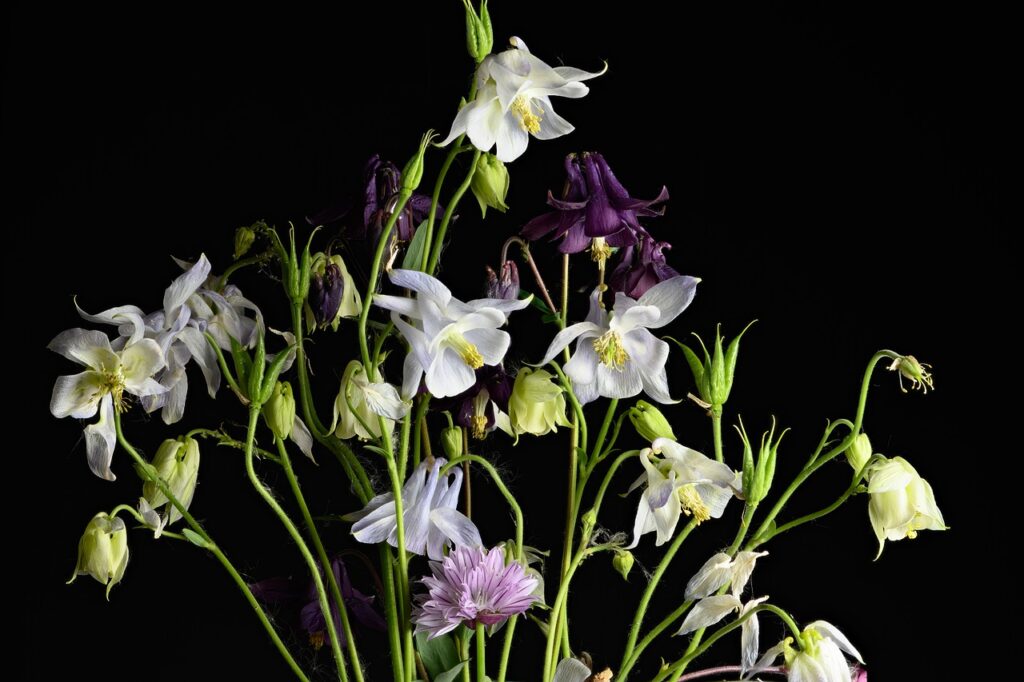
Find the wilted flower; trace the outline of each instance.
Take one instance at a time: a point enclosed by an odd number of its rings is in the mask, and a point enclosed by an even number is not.
[[[487,626],[498,624],[512,616],[525,612],[537,600],[533,593],[537,580],[526,575],[524,568],[518,562],[512,561],[506,565],[504,551],[500,546],[489,550],[479,547],[457,547],[442,561],[431,561],[432,576],[420,580],[430,592],[419,597],[413,617],[417,632],[428,632],[430,640],[463,625],[472,628],[479,624]]]
[[[709,596],[725,585],[729,584],[731,593],[737,596],[741,595],[753,570],[757,559],[769,553],[763,552],[744,551],[737,553],[734,558],[725,553],[718,553],[712,556],[694,575],[687,584],[685,591],[685,599],[690,600],[699,599]]]
[[[415,554],[425,554],[434,561],[444,558],[443,548],[450,539],[457,546],[463,545],[474,547],[483,545],[478,529],[468,518],[455,508],[462,483],[462,470],[454,466],[443,478],[439,471],[448,461],[442,457],[428,461],[423,461],[412,473],[402,489],[402,497],[405,549]],[[351,531],[358,541],[369,544],[385,542],[397,548],[397,521],[393,494],[389,492],[376,496],[360,511],[345,518],[355,521]]]
[[[106,594],[108,599],[112,587],[120,582],[124,574],[129,557],[126,526],[120,518],[112,517],[106,513],[102,512],[95,515],[88,525],[79,543],[76,567],[69,584],[75,580],[78,575],[88,574],[107,587]]]
[[[633,199],[612,172],[602,155],[598,153],[584,153],[578,156],[571,154],[565,158],[567,177],[565,198],[557,199],[549,191],[548,204],[556,210],[537,217],[526,224],[521,231],[522,237],[534,241],[550,234],[552,239],[563,238],[558,250],[564,253],[577,253],[589,247],[592,240],[602,238],[609,247],[626,247],[636,244],[641,237],[651,239],[637,218],[661,215],[665,211],[661,204],[668,200],[668,191],[664,187],[654,200]]]
[[[362,205],[362,232],[357,231],[353,236],[369,239],[372,244],[376,244],[395,207],[402,182],[401,173],[395,164],[389,161],[382,160],[380,156],[376,154],[370,158],[365,167],[365,186]],[[394,233],[401,242],[411,240],[416,228],[430,215],[431,197],[413,192],[395,223]]]
[[[178,439],[167,439],[161,444],[151,463],[159,477],[165,482],[174,496],[185,509],[189,508],[196,488],[200,461],[200,452],[198,442],[189,436]],[[143,486],[143,496],[151,510],[155,510],[166,504],[165,520],[160,524],[160,528],[181,518],[181,513],[169,501],[154,482],[148,480]]]
[[[416,299],[379,294],[374,296],[374,304],[392,311],[392,319],[410,346],[410,352],[405,361],[402,395],[407,399],[415,395],[424,376],[427,389],[435,398],[455,396],[470,388],[476,381],[475,370],[487,365],[496,365],[501,362],[510,344],[509,333],[497,329],[506,323],[508,313],[528,306],[532,297],[516,300],[486,298],[463,302],[452,297],[450,290],[437,279],[418,271],[394,269],[388,275],[395,286],[414,290],[417,295]],[[411,324],[401,319],[400,314],[412,319]]]
[[[806,626],[799,639],[799,650],[792,646],[792,639],[788,638],[765,654],[753,669],[751,674],[770,665],[781,652],[785,655],[788,682],[853,682],[851,669],[844,656],[844,652],[863,664],[862,657],[845,636],[834,626],[824,621],[817,621]]]
[[[901,390],[906,393],[907,389],[903,385],[903,378],[907,378],[910,382],[910,389],[915,390],[919,389],[926,394],[930,388],[934,391],[933,379],[930,371],[931,365],[919,362],[914,356],[907,355],[898,357],[889,365],[888,370],[898,372]]]
[[[485,58],[478,68],[476,76],[478,86],[476,98],[458,112],[448,136],[440,145],[445,146],[464,133],[475,147],[486,153],[497,144],[496,158],[505,163],[513,161],[526,151],[530,135],[543,140],[556,138],[573,131],[573,126],[553,111],[550,96],[581,98],[590,91],[582,82],[603,73],[590,73],[570,67],[551,67],[531,54],[521,39],[514,37],[510,41],[512,48]]]
[[[516,437],[526,433],[538,436],[557,431],[557,426],[571,426],[565,413],[566,408],[564,391],[555,381],[555,376],[546,370],[538,368],[522,367],[517,374],[508,405],[508,431]]]
[[[498,425],[499,419],[505,421],[513,386],[512,379],[500,364],[492,366],[485,366],[476,370],[476,381],[469,389],[450,399],[438,401],[437,407],[453,411],[456,424],[468,429],[472,437],[479,440],[483,438]]]
[[[395,421],[404,417],[410,405],[402,400],[394,386],[384,381],[379,367],[375,368],[374,381],[369,381],[361,362],[353,359],[346,367],[334,405],[333,417],[331,429],[338,438],[346,439],[357,437],[364,441],[381,438],[380,417],[384,418],[385,425],[391,430]]]
[[[479,157],[471,183],[471,189],[480,206],[482,214],[485,218],[488,206],[503,213],[509,209],[505,202],[510,182],[508,170],[502,162],[492,154],[484,153]]]
[[[633,298],[638,298],[656,284],[681,274],[667,264],[663,251],[672,249],[668,242],[657,242],[648,236],[640,236],[639,244],[627,246],[622,250],[619,263],[609,277],[609,287],[614,291],[623,293]]]
[[[60,333],[47,347],[88,369],[76,375],[59,376],[55,383],[50,404],[51,413],[58,418],[70,416],[80,419],[90,418],[99,413],[99,420],[84,429],[88,463],[94,474],[107,480],[116,479],[110,468],[116,437],[113,412],[125,410],[125,393],[143,397],[160,394],[168,390],[152,378],[165,364],[158,344],[150,339],[144,339],[115,351],[106,335],[100,331],[77,328]]]
[[[311,644],[318,649],[327,641],[327,629],[315,582],[311,579],[305,589],[290,578],[278,577],[263,580],[249,585],[254,595],[263,602],[273,605],[298,608],[299,626],[308,634]],[[352,585],[345,565],[339,556],[331,560],[331,567],[346,609],[356,622],[371,630],[384,631],[387,625],[373,605],[374,598],[361,592]],[[340,633],[342,628],[339,609],[329,590],[328,598],[336,629]],[[343,647],[347,646],[347,637],[338,637]]]
[[[568,658],[560,661],[556,667],[553,682],[610,682],[613,678],[613,672],[608,668],[596,673],[592,673],[591,666],[576,658]],[[590,660],[586,654],[581,654],[586,660]]]
[[[490,298],[512,300],[518,299],[520,288],[520,281],[517,267],[514,261],[507,260],[502,263],[499,276],[490,266],[486,266],[487,279],[486,284],[486,296]]]
[[[692,301],[699,279],[687,276],[680,276],[658,284],[636,301],[621,293],[616,295],[614,307],[610,313],[602,307],[597,289],[592,295],[587,321],[571,325],[558,333],[550,345],[541,364],[546,364],[576,339],[576,350],[564,367],[565,374],[572,380],[575,394],[581,403],[588,403],[600,396],[619,399],[633,397],[642,391],[659,403],[674,402],[669,394],[665,367],[669,350],[668,344],[654,336],[649,330],[662,328],[676,318]]]
[[[872,527],[879,542],[879,557],[884,549],[885,540],[896,541],[905,538],[915,539],[919,530],[946,530],[942,514],[938,507],[931,487],[903,457],[897,457],[890,459],[882,458],[881,462],[872,466],[868,477],[869,515]]]

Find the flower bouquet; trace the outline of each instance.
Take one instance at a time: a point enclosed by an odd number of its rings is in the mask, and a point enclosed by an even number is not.
[[[445,137],[427,132],[402,168],[377,156],[368,161],[360,201],[282,229],[261,221],[235,231],[233,262],[216,267],[203,255],[180,261],[161,302],[77,311],[88,325],[58,334],[48,347],[81,367],[54,384],[51,414],[83,420],[88,467],[102,479],[132,471],[142,480],[138,497],[92,516],[82,536],[73,576],[91,576],[111,591],[127,575],[130,525],[162,543],[196,548],[215,557],[297,679],[311,679],[297,646],[326,650],[338,680],[370,680],[366,642],[384,639],[389,670],[373,667],[372,679],[505,681],[521,641],[538,642],[536,659],[515,661],[519,679],[569,681],[781,678],[833,682],[865,679],[862,655],[837,626],[824,620],[797,621],[783,605],[749,588],[757,565],[768,560],[771,540],[856,502],[865,506],[879,545],[946,528],[930,486],[906,459],[875,453],[863,425],[875,373],[891,372],[890,390],[932,390],[931,368],[910,355],[882,349],[869,358],[848,417],[830,421],[794,479],[777,480],[777,460],[801,455],[785,449],[786,428],[772,420],[756,431],[725,409],[740,371],[740,344],[750,326],[728,338],[719,329],[685,338],[683,319],[701,280],[675,270],[656,226],[669,198],[664,188],[648,200],[631,196],[602,154],[588,150],[564,158],[565,183],[548,194],[546,209],[508,236],[481,298],[461,300],[437,277],[457,216],[472,210],[505,212],[512,165],[533,144],[570,134],[574,127],[555,110],[560,98],[582,98],[605,68],[552,67],[517,37],[496,51],[487,5],[465,1],[466,43],[476,71]],[[205,452],[214,446],[239,451],[248,482],[294,543],[305,578],[243,575],[223,540],[190,513]],[[589,559],[605,557],[625,581],[641,572],[632,551],[642,544],[662,548],[616,650],[590,654],[572,631],[571,603],[588,595],[570,588]],[[561,546],[528,546],[530,509],[500,453],[550,440],[568,477]],[[193,364],[223,411],[204,427],[173,433],[150,455],[135,447],[124,414],[139,409],[175,426],[186,412]],[[835,459],[849,463],[849,481],[827,505],[800,516],[786,506],[816,473]],[[514,520],[513,537],[505,537],[473,515],[473,480],[486,480]],[[673,427],[680,410],[700,410],[709,424],[714,450],[698,453]],[[246,277],[275,280],[286,313],[282,320],[263,315],[276,304],[248,298],[238,284]],[[636,507],[632,526],[616,527],[601,512],[611,494],[626,494]],[[339,482],[330,506],[309,502],[299,478],[328,477]],[[720,550],[698,557],[679,551],[697,529],[720,536]],[[740,634],[733,664],[707,666],[705,654],[735,630]],[[662,579],[673,560],[693,565],[686,587],[667,596]],[[352,354],[336,353],[315,373],[309,345],[338,346],[354,340]],[[273,615],[290,609],[309,642],[298,643]],[[314,384],[339,375],[330,403],[317,402]],[[771,618],[788,631],[783,638],[763,642],[761,624]],[[324,530],[342,524],[349,539],[343,547],[327,543]],[[551,272],[534,255],[557,250],[560,267]],[[656,619],[647,612],[656,599],[674,608]],[[686,380],[669,383],[670,363],[685,371]],[[373,581],[349,569],[354,556]],[[539,337],[544,348],[531,357],[531,340]],[[509,333],[527,319],[531,332]]]

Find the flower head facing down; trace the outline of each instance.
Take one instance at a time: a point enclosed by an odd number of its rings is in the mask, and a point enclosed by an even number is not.
[[[451,631],[463,624],[471,628],[479,624],[487,626],[498,624],[515,615],[523,613],[538,599],[533,593],[537,583],[536,579],[527,575],[522,565],[514,561],[506,564],[504,549],[500,547],[490,548],[458,546],[442,561],[431,561],[432,575],[420,580],[428,589],[428,593],[419,597],[413,617],[417,632],[428,632],[431,639]]]
[[[462,483],[462,470],[456,467],[442,477],[441,469],[448,462],[443,457],[421,462],[402,488],[402,497],[405,547],[407,551],[421,555],[425,554],[432,560],[442,560],[444,546],[450,541],[457,546],[464,545],[475,547],[483,545],[480,534],[473,522],[455,508]],[[397,519],[393,493],[385,493],[372,498],[362,510],[345,518],[355,521],[351,532],[358,541],[369,544],[385,542],[397,548]]]
[[[409,405],[401,399],[396,388],[383,380],[379,367],[374,368],[374,381],[369,381],[362,363],[357,360],[353,360],[346,366],[334,404],[332,424],[330,428],[338,438],[345,439],[356,437],[362,440],[376,439],[381,437],[381,417],[386,428],[392,430],[395,421],[402,418],[409,409]]]
[[[555,381],[555,376],[546,370],[538,368],[522,367],[517,374],[508,406],[509,430],[514,437],[524,434],[540,436],[556,431],[558,426],[569,427],[570,423],[566,416],[566,405],[564,391]]]
[[[664,214],[663,204],[669,198],[665,187],[652,201],[632,198],[616,177],[601,154],[594,152],[588,152],[580,155],[572,154],[566,157],[565,166],[567,176],[565,197],[558,199],[549,191],[548,204],[556,210],[537,217],[526,224],[521,231],[522,236],[532,242],[549,235],[551,239],[563,239],[558,249],[564,253],[577,253],[587,248],[594,239],[604,239],[608,247],[627,247],[638,243],[641,237],[650,238],[646,230],[639,222],[638,218],[656,216]]]
[[[112,587],[120,582],[124,574],[129,557],[126,526],[122,520],[102,512],[95,515],[88,525],[79,543],[78,554],[75,571],[68,583],[72,582],[80,575],[87,574],[106,586],[106,595],[108,599]]]
[[[947,530],[942,514],[938,507],[930,484],[901,456],[890,459],[884,459],[872,467],[868,477],[869,515],[872,527],[879,542],[879,557],[882,552],[886,540],[895,541],[907,538],[914,539],[920,530]]]
[[[200,452],[198,442],[192,437],[183,437],[179,439],[167,439],[161,444],[151,463],[160,477],[166,482],[173,495],[187,511],[192,501],[196,488],[200,463]],[[181,518],[181,513],[176,508],[152,481],[147,481],[143,488],[143,495],[150,509],[155,510],[166,504],[165,520],[161,526],[172,523]]]
[[[572,325],[557,333],[540,365],[548,363],[563,349],[575,340],[576,350],[564,367],[565,374],[572,380],[575,393],[581,403],[588,403],[600,396],[619,399],[633,397],[642,391],[659,403],[675,403],[669,394],[665,367],[669,350],[668,344],[654,336],[649,330],[662,328],[676,318],[692,302],[699,279],[687,276],[679,276],[665,281],[653,287],[637,300],[620,293],[616,295],[614,307],[610,313],[601,306],[597,290],[592,296],[587,321]]]
[[[418,271],[395,269],[388,274],[394,286],[410,289],[416,293],[416,299],[379,294],[374,296],[374,304],[392,311],[392,319],[411,347],[404,364],[402,396],[408,400],[418,392],[421,380],[425,380],[427,390],[436,398],[455,396],[470,388],[476,381],[475,370],[485,366],[499,365],[511,343],[508,333],[498,328],[506,324],[508,313],[528,306],[532,297],[514,300],[486,298],[463,302],[453,297],[449,289],[437,279]],[[401,316],[409,318],[408,323]]]
[[[648,236],[641,236],[638,244],[626,247],[621,254],[621,259],[609,278],[609,287],[614,291],[623,293],[632,298],[638,298],[658,283],[679,275],[680,273],[667,264],[663,251],[672,249],[668,242],[657,242]]]
[[[486,57],[477,69],[477,96],[457,113],[448,137],[439,144],[445,146],[461,135],[466,134],[474,146],[486,153],[496,146],[496,159],[506,163],[513,161],[525,152],[531,135],[542,140],[552,139],[568,134],[575,128],[554,111],[550,97],[583,98],[590,90],[582,83],[603,73],[590,73],[571,67],[552,67],[530,53],[524,41],[514,36],[510,41],[512,48]]]
[[[449,399],[438,401],[437,406],[453,412],[455,423],[468,429],[470,434],[474,439],[481,440],[501,422],[506,421],[510,398],[513,388],[513,381],[501,365],[486,365],[476,370],[476,382],[468,389],[462,393]]]

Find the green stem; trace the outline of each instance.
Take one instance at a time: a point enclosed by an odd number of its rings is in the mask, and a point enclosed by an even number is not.
[[[256,598],[247,584],[224,553],[203,528],[181,503],[161,477],[155,475],[152,467],[127,440],[122,430],[120,413],[115,411],[114,423],[118,442],[135,462],[142,473],[156,485],[159,490],[178,511],[184,520],[206,543],[206,549],[212,553],[231,577],[255,613],[280,654],[297,678],[305,682],[309,682],[308,678],[299,666],[276,631],[263,608]]]
[[[223,291],[227,283],[230,275],[244,267],[255,264],[267,261],[271,258],[271,254],[266,252],[243,258],[236,261],[226,268],[220,277],[217,283],[217,292]]]
[[[215,352],[221,372],[227,381],[233,392],[244,402],[246,402],[245,394],[241,389],[234,376],[233,372],[229,369],[222,351],[210,333],[204,333],[207,342]]]
[[[389,650],[393,675],[396,682],[403,682],[405,678],[403,656],[402,658],[401,624],[395,594],[394,569],[391,548],[385,543],[380,543],[379,549],[385,608],[385,613],[389,642]]]
[[[516,558],[520,561],[524,560],[523,548],[524,526],[524,517],[520,505],[504,483],[495,467],[486,459],[477,455],[467,454],[453,459],[446,463],[439,473],[445,475],[453,468],[465,462],[473,462],[482,467],[491,477],[495,485],[506,500],[515,518],[515,526]]]
[[[506,678],[508,662],[510,656],[516,624],[519,617],[513,615],[506,624],[505,629],[505,636],[499,664],[497,682],[505,682]]]
[[[608,406],[605,416],[595,441],[590,457],[590,461],[596,461],[603,450],[605,440],[612,422],[614,419],[614,415],[618,405],[618,399],[611,399]]]
[[[839,508],[847,499],[855,493],[868,470],[879,458],[873,455],[860,471],[856,472],[849,486],[837,500],[826,507],[814,512],[805,515],[779,526],[766,537],[762,542],[766,542],[784,532],[827,515]]]
[[[722,434],[722,414],[720,410],[713,408],[711,414],[713,433],[713,437],[715,457],[718,462],[724,462]]]
[[[388,441],[388,454],[386,461],[394,499],[396,522],[396,533],[398,564],[398,594],[401,601],[401,622],[403,634],[402,643],[404,652],[403,667],[406,682],[411,682],[414,668],[414,651],[412,629],[410,619],[410,606],[409,563],[405,543],[405,534],[403,514],[402,481],[398,473],[396,462]]]
[[[353,668],[353,674],[356,682],[362,682],[363,676],[354,638],[345,603],[328,555],[324,547],[294,471],[283,440],[275,437],[281,464],[293,494],[303,516],[303,520],[318,556],[322,570],[327,579],[329,589],[339,613],[342,629],[345,635],[347,647]]]
[[[414,469],[419,466],[422,454],[425,439],[427,441],[426,445],[429,449],[429,441],[426,435],[426,425],[425,421],[427,409],[429,406],[429,394],[417,397],[415,417],[413,429],[413,455],[412,468]]]
[[[440,222],[427,265],[425,271],[428,275],[433,275],[437,267],[447,231],[452,217],[462,197],[469,188],[476,170],[477,163],[481,154],[480,149],[475,149],[473,155],[467,175],[452,196]]]
[[[425,227],[426,232],[424,240],[425,247],[423,253],[420,270],[428,273],[428,265],[433,237],[437,211],[444,182],[449,171],[455,159],[461,151],[461,143],[465,136],[458,137],[452,145],[441,167],[435,183],[432,195],[431,206]]]
[[[581,548],[570,563],[567,571],[561,580],[555,602],[552,607],[549,623],[549,629],[546,642],[543,681],[547,682],[553,678],[555,664],[555,652],[559,638],[559,630],[557,626],[561,618],[561,611],[568,594],[568,590],[572,577],[587,553],[585,548]]]
[[[481,623],[477,623],[476,628],[476,672],[477,682],[487,682],[485,650],[486,643],[485,636],[485,626]]]
[[[317,591],[319,605],[324,618],[338,672],[339,679],[345,682],[348,678],[345,662],[327,598],[327,593],[315,559],[310,551],[298,529],[270,491],[259,479],[254,469],[253,446],[260,410],[259,403],[252,403],[249,409],[249,418],[246,439],[245,466],[249,480],[258,493],[277,516],[298,548],[310,571]]]

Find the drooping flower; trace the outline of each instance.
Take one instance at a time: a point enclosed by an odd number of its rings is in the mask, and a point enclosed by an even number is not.
[[[682,515],[692,516],[698,523],[713,518],[721,518],[729,501],[739,489],[741,476],[724,464],[711,459],[698,452],[665,438],[654,440],[651,448],[645,449],[638,455],[646,473],[631,485],[630,492],[646,483],[635,517],[632,542],[626,549],[636,548],[642,535],[653,531],[657,532],[656,545],[660,546],[671,538]],[[666,455],[660,459],[654,456],[660,453]]]
[[[518,269],[513,260],[505,260],[500,267],[500,274],[494,271],[490,266],[486,266],[486,296],[490,298],[512,300],[518,299],[520,284]]]
[[[554,375],[543,369],[537,368],[521,367],[516,377],[511,396],[508,402],[508,429],[515,438],[525,433],[539,436],[556,431],[558,426],[569,427],[570,423],[566,416],[566,408],[564,390],[554,380]]]
[[[505,202],[510,183],[510,177],[507,169],[503,163],[492,154],[486,153],[479,157],[471,185],[471,189],[480,206],[483,217],[485,217],[487,208],[493,208],[503,213],[507,211],[508,207]]]
[[[279,577],[263,580],[249,585],[254,595],[263,602],[271,605],[298,608],[298,624],[307,634],[312,645],[318,649],[328,640],[327,627],[320,604],[315,582],[311,578],[305,588],[291,578]],[[339,556],[331,560],[331,569],[338,584],[345,607],[352,620],[371,630],[386,631],[386,623],[373,605],[374,598],[363,593],[353,586],[345,565]],[[328,597],[335,626],[340,635],[342,626],[340,612],[330,591]],[[347,638],[339,636],[342,647],[347,646]]]
[[[329,326],[336,331],[342,317],[357,317],[362,309],[361,299],[353,278],[341,256],[334,254],[315,253],[311,262],[310,290],[307,299],[307,327],[311,330],[318,328],[323,329]]]
[[[793,647],[793,638],[788,638],[768,650],[747,674],[754,675],[770,666],[781,653],[785,655],[788,682],[854,682],[852,669],[844,656],[844,652],[863,665],[863,658],[842,632],[826,621],[815,621],[805,627],[799,638],[799,649]]]
[[[533,592],[537,581],[526,574],[522,565],[515,561],[506,564],[503,548],[497,547],[490,550],[480,547],[458,546],[442,561],[431,561],[432,576],[423,578],[421,582],[429,589],[428,593],[419,597],[413,616],[416,632],[428,632],[430,640],[451,631],[462,624],[472,628],[479,624],[490,626],[500,623],[512,616],[525,612],[537,600]]]
[[[532,297],[516,300],[484,298],[463,302],[452,297],[450,290],[437,279],[418,271],[394,269],[388,275],[395,286],[414,290],[416,299],[379,294],[374,296],[374,304],[392,311],[392,319],[411,347],[404,364],[402,396],[408,400],[417,393],[421,380],[425,378],[427,390],[436,398],[455,396],[470,388],[476,381],[475,370],[487,365],[496,365],[501,362],[510,344],[509,334],[497,328],[505,324],[509,313],[527,307]],[[407,322],[399,316],[407,316],[412,322]]]
[[[163,355],[157,343],[150,339],[142,339],[115,352],[106,334],[99,331],[76,328],[61,333],[50,342],[48,348],[87,368],[83,373],[58,377],[53,390],[50,406],[51,413],[58,418],[70,416],[81,419],[91,418],[99,412],[99,420],[84,429],[89,467],[99,477],[113,481],[115,477],[110,468],[116,437],[113,412],[126,410],[125,393],[143,397],[161,394],[166,391],[153,377],[164,365]]]
[[[444,458],[435,458],[429,461],[423,461],[412,473],[402,489],[402,497],[405,547],[407,551],[437,560],[443,558],[443,548],[450,540],[457,546],[477,547],[482,545],[480,534],[474,523],[456,509],[462,482],[462,471],[457,466],[441,477],[440,470],[448,461]],[[362,510],[345,518],[355,521],[351,532],[358,541],[369,544],[385,542],[397,548],[397,520],[393,493],[389,492],[373,497]]]
[[[477,69],[477,96],[458,112],[448,136],[440,145],[445,146],[461,135],[466,134],[474,146],[486,153],[497,144],[496,159],[506,163],[513,161],[526,151],[530,135],[542,140],[553,139],[570,133],[574,128],[569,122],[554,112],[550,97],[583,98],[590,90],[581,82],[603,74],[586,72],[572,67],[552,67],[530,53],[524,41],[514,36],[510,41],[512,48],[486,57]]]
[[[888,367],[888,371],[897,371],[901,390],[905,393],[909,391],[903,385],[903,378],[908,378],[911,390],[920,390],[927,395],[929,389],[934,390],[934,383],[930,364],[920,362],[912,355],[896,357]]]
[[[532,219],[521,230],[522,237],[534,242],[549,234],[552,240],[562,238],[559,250],[564,253],[578,253],[591,245],[592,240],[600,238],[610,247],[627,247],[636,244],[641,237],[651,239],[646,230],[639,222],[638,218],[662,215],[664,211],[663,203],[669,199],[665,186],[654,200],[633,199],[615,176],[601,154],[588,152],[580,155],[571,154],[564,159],[567,178],[565,196],[559,200],[549,191],[548,204],[555,210]]]
[[[685,591],[685,599],[690,600],[699,599],[709,596],[725,585],[730,584],[730,592],[739,597],[746,586],[757,559],[769,553],[763,552],[744,551],[737,553],[734,558],[725,553],[718,553],[712,556],[694,575],[687,584]]]
[[[687,276],[680,276],[665,281],[653,287],[636,301],[622,293],[616,294],[613,311],[608,312],[601,306],[597,289],[592,296],[587,321],[572,325],[557,333],[540,365],[547,363],[576,339],[576,350],[564,367],[565,374],[572,380],[575,394],[581,403],[588,403],[600,396],[619,399],[633,397],[642,391],[659,403],[674,403],[669,393],[665,367],[669,350],[668,344],[656,338],[649,330],[664,327],[677,317],[692,301],[699,279]]]
[[[123,577],[129,557],[126,526],[120,518],[102,512],[95,515],[88,525],[79,543],[76,567],[68,583],[74,582],[78,575],[87,574],[106,586],[107,600],[111,590]]]
[[[919,530],[946,530],[942,514],[938,507],[931,487],[903,457],[897,457],[890,459],[882,458],[881,462],[872,466],[868,477],[869,515],[872,527],[879,542],[878,557],[883,552],[885,540],[896,541],[905,538],[915,539]]]
[[[638,298],[656,284],[681,274],[667,264],[663,251],[672,249],[668,242],[657,242],[648,236],[641,236],[638,244],[627,246],[621,253],[620,260],[609,279],[609,287],[614,291],[623,293],[632,298]]]
[[[349,232],[350,236],[369,240],[370,244],[376,244],[395,207],[402,182],[401,172],[395,164],[375,154],[367,161],[364,171],[364,188],[358,214],[362,222]],[[394,232],[398,240],[405,242],[411,240],[417,227],[430,215],[431,197],[413,192],[395,223]],[[336,219],[341,216],[320,215],[313,218],[313,224],[319,224]],[[438,206],[438,211],[443,211],[442,207]]]
[[[453,412],[455,423],[468,429],[473,438],[481,440],[501,422],[506,424],[510,398],[513,388],[513,380],[500,365],[486,365],[476,370],[476,381],[469,389],[449,399],[438,401],[436,407]]]
[[[362,440],[376,439],[381,437],[380,417],[384,417],[384,423],[389,430],[393,428],[394,422],[404,417],[409,408],[409,404],[402,400],[394,386],[384,381],[379,367],[375,368],[374,382],[369,381],[361,362],[353,359],[346,367],[334,405],[331,429],[338,438],[347,439],[357,437]]]
[[[160,477],[166,482],[172,493],[185,509],[189,508],[196,489],[200,459],[199,443],[192,437],[184,437],[179,439],[167,439],[161,444],[151,463]],[[164,519],[159,525],[161,529],[181,518],[181,514],[153,482],[147,481],[143,488],[143,496],[149,508],[155,511],[166,504]]]

